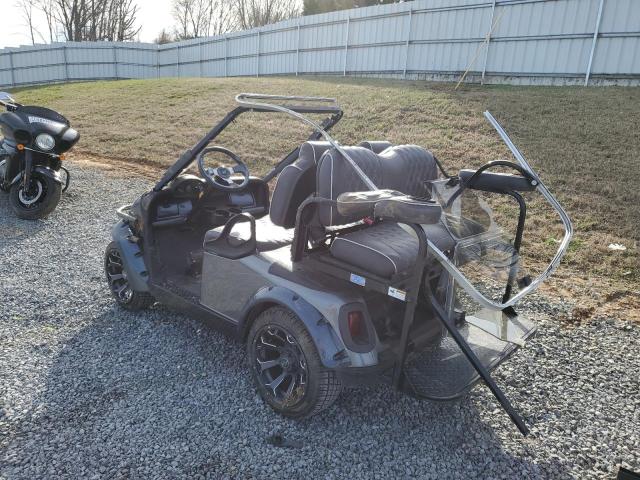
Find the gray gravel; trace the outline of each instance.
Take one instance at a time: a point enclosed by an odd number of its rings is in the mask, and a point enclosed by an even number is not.
[[[523,308],[540,320],[540,331],[536,339],[499,369],[496,378],[533,428],[529,438],[522,438],[483,385],[476,388],[469,399],[457,404],[431,404],[398,394],[385,386],[346,391],[330,411],[299,423],[274,415],[254,393],[243,360],[243,348],[205,325],[159,306],[146,313],[129,314],[113,306],[103,279],[102,256],[117,205],[132,200],[149,186],[145,181],[117,179],[73,165],[74,182],[56,212],[47,220],[28,223],[11,215],[5,195],[0,197],[0,478],[272,478],[613,478],[620,464],[640,471],[639,326],[620,319],[600,318],[581,326],[563,326],[553,319],[570,305],[535,297]],[[303,443],[300,449],[282,449],[266,443],[267,436],[278,433]]]

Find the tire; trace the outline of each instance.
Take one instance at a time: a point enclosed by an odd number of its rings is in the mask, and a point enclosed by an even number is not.
[[[341,384],[335,372],[324,367],[313,341],[305,326],[294,313],[284,307],[273,307],[264,311],[257,317],[250,330],[247,340],[247,360],[256,388],[263,399],[276,412],[288,417],[301,418],[312,416],[331,406],[341,393]],[[283,374],[287,375],[276,388],[270,388],[267,384],[277,380]],[[275,362],[272,367],[261,368],[260,361],[263,365],[273,365],[268,362]]]
[[[35,193],[31,196],[23,191],[23,183],[19,182],[10,187],[9,194],[9,201],[12,208],[15,213],[19,218],[31,220],[43,218],[50,214],[57,206],[61,197],[62,186],[49,176],[34,173],[31,177],[31,182]]]
[[[0,156],[0,192],[8,192],[9,190],[5,185],[5,173],[7,166],[7,158],[5,155],[1,155],[3,156]],[[2,146],[0,146],[1,150]]]
[[[110,242],[106,249],[104,261],[105,275],[112,295],[119,306],[131,311],[139,311],[147,309],[155,303],[154,297],[148,293],[136,291],[131,288],[127,280],[121,253],[115,242]]]

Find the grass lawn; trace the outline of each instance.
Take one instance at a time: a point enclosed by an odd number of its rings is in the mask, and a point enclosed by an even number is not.
[[[519,87],[491,87],[465,86],[456,92],[451,84],[332,78],[235,78],[231,79],[169,79],[68,84],[15,90],[18,101],[51,107],[67,115],[83,136],[74,156],[88,155],[154,166],[168,166],[234,106],[234,94],[245,91],[278,94],[320,95],[338,98],[346,114],[333,133],[343,145],[382,138],[396,144],[415,143],[432,150],[451,172],[461,167],[476,167],[495,158],[509,158],[509,153],[481,113],[488,108],[501,123],[572,217],[576,231],[570,250],[552,285],[555,292],[581,299],[583,312],[589,315],[605,310],[638,316],[640,280],[638,247],[640,218],[640,194],[637,177],[640,173],[640,88]],[[273,115],[251,114],[243,117],[217,141],[240,154],[256,174],[265,173],[281,154],[304,139],[304,130],[289,120]],[[552,216],[544,212],[530,221],[525,252],[532,259],[555,249],[559,231],[551,228]],[[628,249],[622,252],[607,249],[610,243],[623,243]]]

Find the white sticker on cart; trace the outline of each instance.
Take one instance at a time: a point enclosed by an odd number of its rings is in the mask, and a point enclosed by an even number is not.
[[[394,298],[398,299],[402,301],[405,301],[406,297],[406,292],[402,290],[394,288],[395,287],[389,287],[388,291],[388,295]]]
[[[351,282],[361,286],[365,286],[366,282],[366,280],[364,277],[351,273],[350,276],[350,280]]]

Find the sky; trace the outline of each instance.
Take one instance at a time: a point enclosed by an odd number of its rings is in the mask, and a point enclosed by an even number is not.
[[[171,12],[171,6],[172,0],[136,0],[140,9],[138,20],[142,27],[140,34],[140,41],[151,42],[163,28],[172,29],[173,23]],[[30,36],[20,9],[16,4],[16,0],[0,0],[0,18],[3,22],[0,26],[0,48],[7,47],[12,47],[31,44]],[[47,27],[44,19],[39,16],[36,22],[36,26],[46,38]],[[35,39],[37,43],[43,43],[42,40]]]

